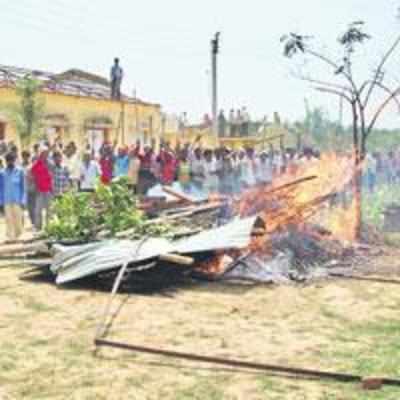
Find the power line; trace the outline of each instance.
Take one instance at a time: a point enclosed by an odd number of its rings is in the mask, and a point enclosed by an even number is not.
[[[59,41],[74,43],[79,42],[80,46],[85,43],[89,46],[101,49],[104,54],[104,46],[101,41],[91,34],[86,34],[85,29],[78,29],[84,22],[76,24],[70,19],[63,18],[53,10],[36,16],[32,7],[26,7],[22,10],[17,8],[13,2],[11,8],[9,3],[7,3],[8,7],[3,8],[2,17],[2,25],[7,25],[21,32],[25,30],[34,32],[48,38],[50,34],[53,41]],[[144,53],[141,48],[134,48],[130,45],[132,42],[130,33],[119,30],[118,31],[112,30],[112,34],[118,39],[119,36],[127,37],[126,44],[120,45],[118,53],[123,60],[125,60],[127,65],[132,64],[134,65],[147,57]],[[207,55],[206,51],[193,52],[192,47],[173,46],[167,53],[170,57],[176,58],[177,53],[183,55],[183,61],[187,60],[189,56]],[[101,23],[97,23],[96,28],[101,30]],[[160,44],[160,48],[165,49],[165,45]],[[149,52],[149,47],[144,48]],[[45,28],[51,26],[51,29]],[[153,67],[158,70],[157,66]],[[107,53],[111,53],[110,49]],[[158,54],[154,51],[153,53]]]
[[[43,25],[39,24],[33,20],[19,16],[6,14],[2,14],[2,19],[3,25],[8,22],[15,29],[15,25],[22,26],[29,29],[44,35],[48,36],[49,33],[62,35],[61,39],[76,43],[77,41],[71,36],[69,31],[65,28],[59,27],[55,29],[47,30],[43,29]],[[146,57],[143,53],[144,50],[150,50],[150,48],[133,48],[133,47],[124,45],[123,54],[124,52],[125,57],[137,61]],[[83,41],[92,46],[100,47],[104,51],[104,45],[98,40],[96,40],[92,37],[79,33],[81,34],[75,34],[80,44]],[[186,56],[196,56],[203,53],[197,52],[191,52],[181,52],[181,55]],[[175,53],[169,53],[171,57],[177,55],[176,51]],[[41,19],[43,23],[48,21]],[[134,53],[134,57],[130,56]]]
[[[52,30],[57,29],[69,34],[74,31],[74,35],[78,35],[77,31],[79,31],[79,36],[87,41],[90,40],[92,44],[99,42],[93,36],[89,36],[86,28],[90,25],[86,25],[83,20],[78,23],[70,22],[64,17],[70,10],[67,12],[65,8],[59,13],[46,9],[46,13],[41,13],[40,16],[35,16],[35,21],[39,20],[46,26],[52,25]],[[148,47],[138,46],[144,43],[144,41],[140,39],[135,39],[139,35],[131,33],[129,29],[124,28],[123,24],[118,23],[118,25],[110,24],[108,19],[105,20],[97,19],[95,24],[90,26],[91,32],[110,32],[117,38],[115,39],[121,38],[128,43],[135,43],[134,47],[129,46],[129,49],[140,50],[144,50]],[[24,22],[30,21],[35,10],[31,7],[20,7],[16,6],[16,3],[12,3],[12,8],[9,3],[8,11],[17,14],[17,16],[23,18]],[[165,48],[166,45],[173,44],[174,51],[185,49],[182,45],[186,43],[181,41],[179,47],[175,46],[175,41],[163,41],[165,38],[165,32],[157,39],[159,46]],[[76,15],[76,18],[82,20],[81,16]],[[187,46],[186,49],[191,49],[191,46]]]

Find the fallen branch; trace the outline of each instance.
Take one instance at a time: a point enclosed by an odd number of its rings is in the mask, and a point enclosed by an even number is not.
[[[264,193],[266,195],[274,193],[300,184],[306,182],[317,179],[319,177],[314,175],[315,176],[310,176],[298,179],[294,181],[284,184],[280,186],[274,187]]]

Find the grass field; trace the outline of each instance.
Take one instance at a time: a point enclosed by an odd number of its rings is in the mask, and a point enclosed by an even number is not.
[[[308,287],[244,287],[211,284],[182,288],[173,292],[151,296],[121,295],[115,305],[125,302],[111,329],[109,338],[134,344],[166,348],[174,350],[292,366],[358,373],[366,376],[375,375],[400,376],[400,286],[339,280],[319,283]],[[399,400],[400,388],[387,388],[377,392],[363,392],[358,385],[296,379],[268,374],[217,368],[210,365],[178,361],[103,348],[95,358],[93,352],[93,340],[97,323],[109,294],[91,290],[58,288],[48,281],[30,276],[20,279],[25,267],[0,267],[0,399],[152,399],[201,400],[244,399]],[[373,261],[383,266],[396,265],[400,253],[392,253]]]

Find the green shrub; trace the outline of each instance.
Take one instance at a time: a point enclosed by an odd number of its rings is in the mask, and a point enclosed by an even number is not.
[[[52,216],[50,222],[46,228],[47,237],[56,240],[89,240],[95,237],[99,231],[106,231],[112,237],[119,232],[132,229],[134,236],[150,235],[155,236],[165,236],[170,232],[171,226],[163,224],[147,224],[147,218],[143,212],[137,208],[137,200],[130,190],[126,179],[121,178],[108,185],[99,184],[96,188],[94,193],[85,193],[69,192],[54,200],[52,206]]]
[[[383,212],[385,211],[386,207],[394,203],[400,203],[400,187],[396,185],[383,185],[378,187],[373,193],[364,193],[363,198],[363,218],[366,223],[372,224],[381,229],[383,226],[384,221],[384,217]]]

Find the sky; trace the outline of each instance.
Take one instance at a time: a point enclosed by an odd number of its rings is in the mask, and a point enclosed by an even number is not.
[[[306,83],[295,78],[294,71],[298,71],[299,62],[283,58],[280,37],[287,32],[298,32],[313,35],[317,48],[331,55],[336,54],[337,38],[351,21],[364,20],[373,39],[358,57],[357,75],[367,78],[384,51],[400,32],[400,20],[396,19],[400,0],[304,0],[300,2],[292,0],[248,0],[244,2],[230,0],[144,0],[95,0],[0,0],[1,17],[0,22],[0,64],[12,65],[55,72],[76,68],[107,76],[114,57],[118,56],[125,71],[124,92],[131,95],[136,88],[138,97],[148,101],[160,103],[166,112],[179,114],[185,110],[192,122],[200,120],[205,113],[211,113],[210,41],[216,30],[221,32],[220,52],[218,61],[219,79],[219,107],[226,110],[246,106],[253,118],[271,117],[274,111],[278,111],[282,119],[297,120],[304,118],[304,98],[313,107],[322,106],[327,110],[331,119],[338,119],[340,102],[334,97],[316,92]],[[316,63],[307,62],[302,68],[303,72],[325,80],[332,80],[332,71]],[[392,106],[378,123],[383,127],[397,127],[400,115]],[[400,81],[400,48],[390,65],[392,85]],[[349,116],[345,113],[345,123]]]

